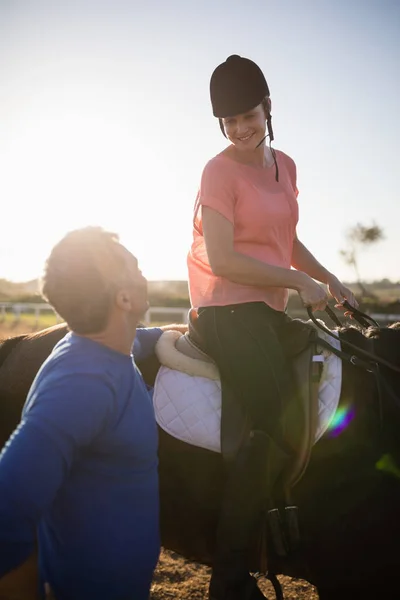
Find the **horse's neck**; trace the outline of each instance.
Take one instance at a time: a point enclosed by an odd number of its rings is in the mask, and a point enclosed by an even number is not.
[[[21,335],[16,337],[15,337],[4,340],[0,340],[0,369],[12,351],[27,335]]]

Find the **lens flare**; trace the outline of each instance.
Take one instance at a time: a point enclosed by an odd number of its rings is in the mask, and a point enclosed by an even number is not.
[[[340,435],[344,429],[346,429],[349,424],[355,416],[355,410],[353,406],[349,407],[340,407],[336,412],[330,424],[328,429],[329,433],[329,437],[336,437]]]

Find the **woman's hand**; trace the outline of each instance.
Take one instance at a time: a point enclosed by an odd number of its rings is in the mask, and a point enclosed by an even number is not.
[[[310,277],[304,273],[303,274],[304,276],[301,283],[298,287],[297,290],[302,301],[305,307],[311,307],[314,312],[320,310],[324,310],[328,302],[328,297],[324,289],[316,282]]]
[[[343,302],[346,300],[352,306],[356,308],[359,306],[352,291],[340,282],[337,277],[331,275],[327,282],[328,290],[332,297],[334,297],[337,303],[334,307],[343,309]],[[351,316],[351,311],[346,311],[344,316]]]

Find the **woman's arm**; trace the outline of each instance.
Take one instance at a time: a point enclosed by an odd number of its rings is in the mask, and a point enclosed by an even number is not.
[[[298,240],[297,233],[293,244],[292,261],[292,266],[296,269],[304,272],[314,279],[322,283],[327,284],[329,280],[329,278],[334,276],[325,268],[321,265],[313,255],[299,239]]]
[[[253,286],[262,287],[273,286],[300,290],[309,278],[303,272],[270,265],[258,260],[234,251],[234,229],[232,223],[215,210],[203,205],[202,210],[202,225],[209,262],[213,273],[217,276],[224,277],[236,283]]]
[[[327,285],[330,293],[334,297],[338,303],[338,308],[345,299],[353,306],[359,307],[352,291],[341,283],[339,279],[320,264],[314,256],[298,238],[297,233],[293,244],[292,261],[292,266],[308,274],[310,277]]]
[[[268,264],[235,251],[234,246],[234,231],[233,224],[214,209],[202,206],[202,225],[209,262],[213,273],[217,276],[223,277],[240,284],[259,287],[279,287],[297,290],[305,306],[310,306],[315,310],[321,310],[325,308],[327,300],[326,292],[310,277],[305,272],[280,267]]]

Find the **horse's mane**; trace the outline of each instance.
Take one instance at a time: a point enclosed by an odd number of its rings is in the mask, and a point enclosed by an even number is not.
[[[348,341],[355,342],[371,336],[373,331],[380,331],[375,327],[370,327],[367,329],[355,324],[344,324],[340,327],[335,329],[334,332],[336,332],[341,336],[348,340]]]
[[[370,355],[374,355],[383,359],[397,368],[400,367],[400,321],[384,327],[372,326],[366,329],[352,325],[347,325],[339,329],[338,332],[343,341],[346,341],[362,350],[367,351]],[[393,378],[399,383],[399,376],[393,371],[387,371],[386,375]],[[347,346],[344,346],[345,351]]]
[[[37,331],[39,332],[34,332],[30,334],[26,334],[25,337],[26,340],[32,340],[37,339],[57,331],[61,329],[67,329],[66,323],[59,323],[61,324],[54,325],[43,330]]]
[[[369,328],[365,329],[360,326],[351,324],[347,324],[337,329],[339,334],[347,334],[351,336],[360,336],[367,338],[372,338],[379,337],[382,331],[388,330],[400,330],[400,321],[391,324],[386,327],[382,327],[370,326]]]

